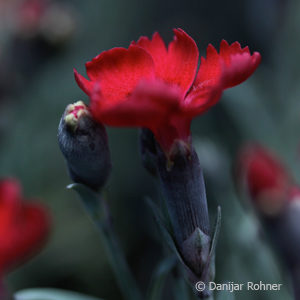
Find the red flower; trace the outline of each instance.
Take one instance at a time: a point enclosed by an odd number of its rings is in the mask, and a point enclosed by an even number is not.
[[[242,49],[238,42],[229,45],[226,41],[222,40],[219,54],[212,45],[208,45],[206,58],[202,57],[199,70],[197,71],[199,52],[194,40],[181,29],[174,29],[175,37],[167,48],[159,34],[155,33],[151,41],[146,37],[141,37],[138,42],[132,42],[128,49],[116,48],[103,52],[85,65],[89,81],[75,71],[75,78],[82,90],[90,96],[92,114],[98,121],[111,126],[130,126],[147,127],[153,132],[157,140],[166,152],[170,152],[173,142],[177,139],[189,143],[190,133],[190,123],[193,118],[205,112],[219,100],[223,90],[241,83],[251,75],[260,63],[261,57],[259,53],[255,52],[251,55],[248,47]]]
[[[12,268],[28,259],[31,256],[36,253],[43,244],[48,235],[50,227],[48,215],[43,207],[35,203],[22,203],[20,187],[18,183],[14,180],[4,180],[0,182],[0,275],[8,271]]]
[[[245,184],[251,198],[256,207],[261,211],[265,213],[272,214],[281,210],[282,207],[290,201],[294,201],[297,197],[299,200],[300,191],[299,187],[295,186],[292,179],[276,157],[265,149],[259,146],[250,146],[242,150],[237,161],[237,178],[238,184]]]
[[[273,155],[269,152],[261,147],[257,146],[253,146],[244,149],[240,154],[238,162],[239,172],[240,176],[244,172],[246,176],[246,181],[251,197],[256,198],[262,193],[268,190],[281,190],[286,189],[286,187],[290,185],[291,180],[285,169]]]

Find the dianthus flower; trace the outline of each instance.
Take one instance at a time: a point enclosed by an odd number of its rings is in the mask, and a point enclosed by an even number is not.
[[[8,271],[12,268],[25,261],[38,251],[45,241],[48,235],[50,226],[48,215],[44,208],[38,204],[34,203],[23,202],[21,196],[20,185],[14,180],[4,180],[0,182],[0,275]]]
[[[244,148],[240,153],[237,162],[236,168],[237,182],[238,186],[245,186],[254,206],[261,212],[270,214],[276,213],[289,203],[295,201],[300,198],[300,188],[295,183],[293,179],[285,168],[274,154],[260,146],[256,145],[252,145]]]
[[[158,33],[154,34],[151,40],[146,37],[142,37],[136,42],[132,42],[128,49],[122,48],[115,48],[103,52],[91,61],[86,63],[87,79],[74,71],[76,80],[81,89],[91,98],[90,109],[95,119],[102,123],[112,126],[130,126],[145,127],[151,130],[165,153],[169,154],[176,139],[190,144],[190,125],[193,118],[205,112],[220,100],[223,90],[239,84],[248,78],[255,70],[260,63],[261,57],[258,52],[250,53],[248,47],[242,48],[238,42],[229,45],[225,40],[221,41],[219,54],[211,44],[207,48],[206,58],[201,57],[199,70],[197,72],[199,55],[198,49],[193,39],[181,29],[174,29],[175,35],[173,41],[167,47]]]
[[[238,172],[239,176],[243,176],[244,172],[248,189],[250,194],[252,198],[256,198],[267,191],[284,191],[290,186],[292,181],[290,177],[285,169],[274,155],[267,150],[259,146],[249,146],[244,149],[241,152],[238,159]]]

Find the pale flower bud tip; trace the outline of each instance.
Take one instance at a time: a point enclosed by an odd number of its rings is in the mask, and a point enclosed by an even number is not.
[[[69,104],[66,109],[64,117],[65,124],[70,128],[74,131],[77,129],[80,118],[84,116],[90,116],[90,113],[88,107],[81,101],[77,101],[77,102],[73,104]]]

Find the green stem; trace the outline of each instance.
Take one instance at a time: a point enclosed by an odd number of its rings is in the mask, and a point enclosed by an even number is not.
[[[106,250],[108,257],[119,287],[125,300],[141,300],[142,296],[139,290],[136,282],[132,274],[119,244],[118,238],[114,232],[108,208],[100,195],[91,190],[87,187],[81,184],[73,184],[68,187],[74,189],[79,193],[79,194],[83,204],[88,214],[99,230],[101,238]]]
[[[86,206],[86,209],[92,219],[97,226],[100,232],[100,234],[108,256],[117,281],[120,288],[125,299],[130,300],[137,300],[142,299],[141,295],[139,291],[135,280],[130,270],[123,253],[119,245],[119,242],[113,229],[109,217],[107,218],[107,222],[102,222],[97,213],[95,214],[93,210],[90,210],[88,206]]]

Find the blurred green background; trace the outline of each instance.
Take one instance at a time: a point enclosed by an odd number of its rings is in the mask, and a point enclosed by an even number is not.
[[[75,193],[66,189],[66,185],[70,183],[62,156],[57,145],[57,127],[65,106],[80,99],[88,102],[87,98],[77,86],[73,77],[73,67],[84,75],[84,63],[104,50],[117,46],[127,47],[132,40],[136,40],[142,35],[151,36],[156,30],[169,42],[172,38],[172,28],[182,28],[195,39],[201,55],[205,55],[205,48],[209,42],[217,47],[223,38],[230,42],[238,41],[244,46],[249,45],[251,51],[259,51],[262,55],[262,63],[257,72],[244,84],[225,92],[219,104],[193,123],[193,137],[204,169],[209,207],[213,219],[218,204],[223,208],[223,221],[217,253],[217,282],[231,281],[240,283],[261,280],[268,283],[283,283],[283,289],[278,292],[256,292],[244,291],[237,294],[237,299],[291,299],[289,283],[281,265],[271,249],[249,205],[241,203],[235,193],[232,176],[232,165],[239,147],[248,140],[259,141],[279,154],[295,175],[299,175],[298,153],[299,149],[300,91],[300,57],[300,8],[297,1],[274,0],[218,1],[186,0],[160,1],[117,0],[111,1],[97,0],[56,1],[67,8],[73,20],[71,32],[60,45],[42,41],[33,36],[25,37],[13,30],[13,26],[2,26],[0,37],[1,125],[0,169],[2,177],[10,176],[19,178],[23,185],[25,198],[39,199],[49,207],[53,217],[53,230],[46,247],[38,256],[7,276],[7,282],[12,290],[34,287],[55,287],[74,290],[111,300],[121,298],[96,230],[85,214]],[[143,290],[147,288],[154,265],[162,258],[163,252],[157,229],[145,201],[145,195],[155,199],[159,197],[154,179],[142,168],[138,151],[137,129],[108,128],[113,165],[113,170],[106,192],[117,231],[130,264]],[[13,23],[6,11],[2,11],[2,24]]]

